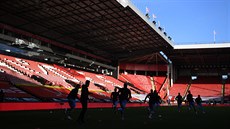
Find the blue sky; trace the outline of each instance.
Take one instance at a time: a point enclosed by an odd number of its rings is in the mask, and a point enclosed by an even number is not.
[[[215,38],[216,43],[221,43],[230,42],[230,0],[131,0],[134,5],[144,14],[146,13],[146,7],[149,8],[149,14],[151,18],[150,20],[153,21],[152,15],[153,13],[157,17],[155,20],[160,22],[160,26],[163,27],[168,35],[173,38],[174,44],[187,44],[210,43],[214,43],[214,29],[216,33]]]

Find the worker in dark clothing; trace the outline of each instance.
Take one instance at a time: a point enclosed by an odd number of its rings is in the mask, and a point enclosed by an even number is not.
[[[86,80],[85,84],[82,85],[82,87],[80,101],[82,105],[82,109],[78,118],[78,120],[80,123],[84,123],[85,121],[84,122],[84,117],[88,107],[88,100],[89,98],[88,97],[89,93],[88,88],[90,84],[90,81],[88,80]]]
[[[201,113],[205,113],[205,112],[202,105],[202,100],[199,94],[198,96],[195,100],[196,103],[198,108],[203,112]]]
[[[114,111],[115,112],[116,112],[118,101],[118,99],[119,93],[117,89],[119,88],[115,87],[114,90],[115,91],[111,93],[111,97],[112,103],[113,104],[112,107]]]
[[[148,93],[144,100],[144,104],[145,103],[147,98],[149,99],[149,109],[148,107],[149,111],[149,116],[147,116],[151,119],[153,114],[154,114],[155,111],[154,111],[158,105],[160,101],[159,98],[160,100],[160,98],[156,90],[153,91],[151,88],[149,95]]]
[[[175,99],[177,100],[178,110],[178,112],[181,112],[181,108],[183,99],[181,95],[180,94],[179,92]]]
[[[192,96],[191,91],[188,91],[187,100],[187,101],[189,105],[189,109],[190,111],[192,107],[196,113],[197,113],[194,102],[193,95]]]
[[[70,108],[71,109],[67,109],[66,111],[67,117],[69,120],[73,120],[72,119],[70,115],[75,108],[76,106],[76,99],[79,99],[78,95],[78,91],[80,87],[80,84],[77,84],[76,87],[71,90],[67,97]]]
[[[121,119],[124,120],[124,112],[126,107],[127,101],[128,103],[131,98],[132,98],[130,89],[127,88],[127,83],[124,83],[124,87],[119,89],[118,93],[119,91],[119,100],[121,108],[118,109],[121,111]]]

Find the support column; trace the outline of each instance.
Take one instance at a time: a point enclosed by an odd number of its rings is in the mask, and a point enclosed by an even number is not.
[[[224,104],[225,92],[225,80],[223,78],[222,90],[222,94],[221,103]]]
[[[114,73],[113,78],[114,76],[117,80],[119,77],[119,69],[120,71],[119,64],[114,71]]]

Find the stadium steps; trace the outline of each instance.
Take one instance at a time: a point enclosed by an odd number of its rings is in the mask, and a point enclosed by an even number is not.
[[[191,81],[190,79],[189,83],[188,83],[186,88],[182,96],[182,97],[184,100],[187,94],[190,89],[191,85]]]

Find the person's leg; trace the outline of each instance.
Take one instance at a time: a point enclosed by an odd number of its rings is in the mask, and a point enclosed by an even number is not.
[[[181,111],[182,105],[182,101],[179,106],[180,111]]]
[[[147,116],[151,119],[154,112],[154,108],[153,110],[154,107],[152,102],[150,102],[149,105],[149,116]]]
[[[203,112],[201,113],[205,113],[204,109],[201,103],[199,104],[198,105],[199,109]]]
[[[193,110],[197,113],[195,105],[194,101],[193,103],[192,101],[191,105],[193,108]]]
[[[115,101],[112,101],[112,107],[114,110],[115,105]]]
[[[113,108],[114,113],[116,113],[118,101],[114,101]]]
[[[72,99],[68,101],[70,108],[71,109],[67,109],[66,114],[67,114],[67,118],[71,120],[72,118],[71,119],[71,114],[73,111],[76,105],[76,104],[75,100],[72,100]]]
[[[117,103],[117,101],[113,101],[113,109],[116,109]]]
[[[180,104],[181,103],[178,103],[178,112],[182,111],[181,110],[180,107],[181,109]]]
[[[81,111],[78,119],[80,122],[84,122],[84,117],[87,110],[87,101],[83,102],[81,102],[82,106],[82,110]]]
[[[158,105],[156,101],[154,104],[153,102],[153,111],[156,112]]]
[[[66,115],[68,115],[72,105],[70,100],[68,100],[68,103],[70,108],[67,108],[65,112]]]
[[[124,120],[124,113],[127,101],[128,100],[122,100],[121,105],[122,103],[121,108],[121,112],[122,120]]]
[[[187,103],[189,104],[189,110],[191,110],[192,106],[192,102]]]

